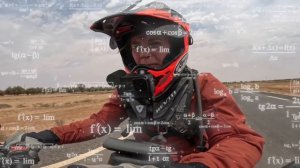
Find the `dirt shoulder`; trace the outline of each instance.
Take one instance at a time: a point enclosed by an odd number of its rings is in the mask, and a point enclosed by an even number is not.
[[[50,128],[56,126],[70,123],[73,121],[81,120],[89,117],[93,113],[97,113],[101,108],[108,98],[111,93],[92,93],[70,94],[57,94],[35,95],[4,96],[0,96],[0,122],[1,126],[0,131],[0,142],[4,140],[8,136],[17,131],[24,131],[26,132],[39,131]]]

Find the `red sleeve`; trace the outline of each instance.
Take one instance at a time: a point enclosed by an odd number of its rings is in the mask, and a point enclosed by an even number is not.
[[[51,128],[52,131],[58,136],[60,140],[60,144],[79,142],[95,138],[101,136],[105,135],[111,131],[112,131],[114,127],[118,126],[121,122],[127,118],[127,116],[121,104],[120,100],[117,95],[116,90],[110,97],[108,102],[104,104],[101,110],[97,113],[92,114],[88,119],[83,120],[74,122],[67,125]]]
[[[201,85],[201,93],[204,112],[207,116],[214,113],[214,119],[209,120],[204,120],[205,125],[206,124],[210,123],[211,126],[215,125],[219,125],[219,128],[213,128],[211,127],[206,129],[206,133],[208,138],[209,149],[207,152],[190,154],[183,157],[180,161],[182,163],[201,162],[211,168],[226,168],[230,167],[239,168],[253,168],[262,156],[264,141],[263,137],[247,126],[244,115],[241,111],[231,94],[229,94],[228,89],[220,81],[210,74],[201,74],[198,79]]]

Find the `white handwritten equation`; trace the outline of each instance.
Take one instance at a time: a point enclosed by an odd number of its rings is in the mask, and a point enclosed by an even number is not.
[[[300,165],[300,156],[296,156],[292,158],[285,158],[281,156],[269,156],[267,160],[268,165],[275,165],[273,166],[277,165],[281,166],[291,163],[293,161],[295,161],[295,165]]]
[[[36,79],[37,77],[37,69],[21,69],[21,71],[19,72],[14,70],[10,71],[6,71],[0,72],[1,76],[19,76],[20,78],[31,79]]]
[[[113,133],[111,132],[113,131],[117,132],[121,132],[125,131],[127,133],[143,133],[142,131],[142,127],[137,125],[130,124],[126,124],[126,126],[125,128],[119,127],[121,126],[113,127],[109,124],[108,124],[95,123],[90,126],[90,133],[93,134],[104,135]]]
[[[22,113],[20,114],[18,114],[17,119],[19,121],[27,121],[32,122],[34,120],[52,121],[56,120],[55,119],[55,116],[47,114],[37,115],[35,115]]]
[[[162,161],[165,162],[169,162],[171,159],[171,155],[176,155],[177,153],[174,149],[173,147],[169,146],[151,146],[149,147],[148,160],[150,162],[158,162]]]
[[[300,141],[299,139],[298,143],[286,143],[282,146],[285,148],[292,149],[298,149],[300,152]]]
[[[11,57],[15,60],[22,60],[30,58],[33,60],[39,59],[40,57],[40,56],[39,52],[33,51],[32,53],[18,52],[13,52],[11,53]]]
[[[96,153],[98,154],[95,154],[89,157],[87,157],[83,159],[84,163],[92,162],[93,163],[101,163],[103,160],[103,154],[102,154]],[[69,158],[73,158],[81,155],[81,154],[74,152],[70,152],[72,153],[66,153],[66,157]]]
[[[260,103],[258,104],[258,108],[261,112],[265,112],[268,111],[268,112],[276,110],[281,110],[285,111],[286,114],[285,115],[287,119],[291,119],[291,127],[296,129],[299,128],[300,130],[300,111],[296,110],[299,109],[300,109],[299,98],[293,97],[293,104],[293,105],[289,105],[279,104],[269,103],[271,102],[264,103]],[[298,104],[296,105],[295,106],[294,104]]]

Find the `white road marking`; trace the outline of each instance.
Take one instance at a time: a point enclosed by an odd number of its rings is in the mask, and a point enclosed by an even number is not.
[[[289,99],[279,98],[281,97],[269,96],[265,96],[268,97],[282,100],[289,101]]]
[[[88,152],[82,154],[73,158],[68,159],[57,163],[54,163],[54,164],[42,167],[43,168],[59,168],[73,163],[81,160],[85,158],[89,157],[102,151],[106,149],[102,146],[100,147],[99,147],[95,149]],[[120,137],[117,139],[123,140],[128,138],[134,134],[132,133],[131,133],[126,137]]]

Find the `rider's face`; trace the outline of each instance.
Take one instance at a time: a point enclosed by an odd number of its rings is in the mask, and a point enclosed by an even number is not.
[[[163,66],[163,62],[165,58],[169,53],[170,49],[170,42],[168,38],[156,36],[137,35],[132,37],[130,43],[132,50],[132,54],[136,63],[140,65],[144,65],[148,66],[152,68],[158,68],[162,66]]]

